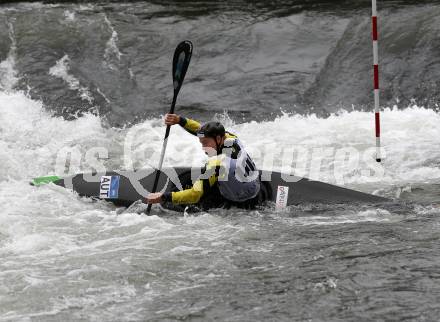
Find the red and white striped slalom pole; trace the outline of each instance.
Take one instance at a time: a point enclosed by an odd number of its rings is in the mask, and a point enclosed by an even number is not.
[[[378,55],[378,36],[377,19],[377,15],[376,0],[372,0],[372,28],[373,50],[373,59],[374,81],[374,97],[375,119],[375,123],[376,145],[376,161],[381,163],[380,142],[380,124],[379,101],[379,78]]]

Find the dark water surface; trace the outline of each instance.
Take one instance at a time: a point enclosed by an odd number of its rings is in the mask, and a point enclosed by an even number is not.
[[[371,111],[372,61],[369,1],[274,1],[200,1],[112,2],[66,2],[5,4],[1,11],[0,57],[7,58],[12,40],[16,42],[16,68],[20,81],[16,88],[27,90],[33,98],[42,99],[55,113],[67,116],[88,111],[100,111],[114,126],[164,113],[171,98],[170,61],[174,47],[183,39],[191,39],[195,46],[193,59],[181,97],[181,111],[207,118],[213,113],[227,111],[237,120],[272,119],[281,110],[325,115],[347,106]],[[423,106],[436,108],[439,90],[438,33],[440,6],[435,2],[387,1],[380,4],[380,52],[382,101],[385,106],[399,105],[404,108],[414,101]],[[76,86],[58,74],[47,72],[57,64],[76,80]]]
[[[51,2],[3,2],[0,6],[0,205],[0,321],[437,321],[440,313],[440,220],[440,115],[437,111],[440,74],[440,6],[437,1],[379,1],[380,56],[382,93],[382,133],[385,156],[380,166],[374,162],[374,122],[372,106],[370,1],[227,1]],[[191,39],[195,46],[192,61],[176,107],[179,113],[201,120],[220,119],[233,132],[238,134],[260,168],[296,170],[294,174],[392,198],[392,202],[376,205],[301,205],[279,211],[271,205],[258,211],[216,210],[194,215],[175,215],[154,207],[152,217],[125,212],[108,204],[83,198],[57,186],[32,187],[27,183],[31,177],[52,174],[74,173],[94,170],[86,155],[96,147],[109,153],[100,159],[109,170],[157,166],[164,129],[161,117],[168,109],[172,97],[171,60],[175,46],[183,39]],[[173,127],[164,165],[202,165],[205,158],[196,139]],[[285,151],[302,156],[287,165],[281,159]],[[67,164],[61,156],[71,155]],[[132,154],[127,162],[127,146]],[[288,148],[301,148],[301,154]]]

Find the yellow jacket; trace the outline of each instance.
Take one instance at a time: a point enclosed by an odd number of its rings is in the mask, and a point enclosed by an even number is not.
[[[206,169],[202,179],[198,179],[191,188],[180,191],[169,193],[165,193],[164,196],[165,201],[171,201],[175,204],[193,204],[198,203],[205,192],[206,192],[217,183],[220,170],[222,163],[222,158],[219,157],[209,159],[206,165]],[[197,121],[181,117],[179,124],[189,133],[196,136],[201,124]],[[234,139],[238,137],[233,134],[226,131],[226,138]]]

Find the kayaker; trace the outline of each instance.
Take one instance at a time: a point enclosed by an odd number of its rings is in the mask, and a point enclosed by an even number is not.
[[[175,204],[199,204],[203,209],[236,206],[236,207],[252,209],[261,202],[259,194],[261,185],[257,168],[249,155],[236,135],[226,131],[223,125],[218,122],[209,122],[202,125],[197,121],[174,114],[165,114],[165,124],[170,126],[178,124],[188,132],[198,137],[204,151],[209,157],[201,176],[196,180],[191,188],[180,191],[160,193],[152,193],[147,196],[145,202],[150,203],[171,202]]]

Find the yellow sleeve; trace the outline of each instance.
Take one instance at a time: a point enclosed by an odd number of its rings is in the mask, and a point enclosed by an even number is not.
[[[176,192],[172,192],[172,203],[177,204],[191,204],[198,203],[200,199],[203,195],[203,184],[202,180],[197,180],[193,185],[191,188]]]
[[[196,135],[201,126],[201,123],[195,120],[189,119],[190,118],[185,118],[181,116],[179,124],[188,132],[191,134]]]
[[[191,188],[176,192],[172,192],[172,203],[177,204],[191,204],[198,203],[205,192],[215,184],[218,179],[215,169],[221,165],[221,159],[213,159],[208,161],[205,174],[201,179],[199,179],[195,182]],[[209,178],[202,178],[207,176],[210,175]]]

